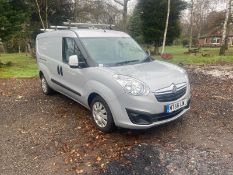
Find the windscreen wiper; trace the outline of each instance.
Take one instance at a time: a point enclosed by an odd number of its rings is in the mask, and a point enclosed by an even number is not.
[[[125,61],[117,63],[115,64],[117,65],[122,65],[136,62],[139,62],[141,60],[127,60],[129,61]]]

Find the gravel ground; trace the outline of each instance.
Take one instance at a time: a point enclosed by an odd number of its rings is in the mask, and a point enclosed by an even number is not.
[[[139,131],[121,129],[111,134],[104,134],[95,129],[90,118],[90,112],[78,104],[60,94],[55,94],[51,96],[44,96],[41,91],[40,87],[40,83],[37,78],[27,79],[0,79],[0,175],[28,174],[32,175],[47,174],[153,174],[219,174],[233,175],[233,169],[233,81],[230,76],[224,78],[206,73],[205,70],[211,70],[207,67],[186,67],[190,75],[192,87],[192,101],[191,110],[182,118],[174,122],[147,130]],[[232,66],[228,64],[223,66]]]

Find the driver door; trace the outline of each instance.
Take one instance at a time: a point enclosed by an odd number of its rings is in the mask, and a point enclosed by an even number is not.
[[[62,78],[64,85],[64,89],[63,87],[65,94],[66,94],[72,98],[82,103],[83,99],[83,94],[84,90],[83,88],[86,81],[86,75],[85,77],[86,68],[70,68],[70,66],[68,64],[69,57],[73,55],[77,55],[79,60],[79,63],[84,63],[85,61],[83,55],[77,45],[75,38],[72,38],[67,37],[63,38],[63,53],[62,74]]]

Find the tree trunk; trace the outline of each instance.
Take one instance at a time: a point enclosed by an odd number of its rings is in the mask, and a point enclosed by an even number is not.
[[[155,41],[154,46],[154,55],[159,55],[160,54],[159,51],[159,46]]]
[[[198,42],[201,36],[202,27],[203,23],[202,14],[201,17],[199,18],[201,18],[199,22],[198,31],[197,38]]]
[[[193,41],[192,43],[193,37],[193,20],[194,6],[194,0],[191,0],[191,9],[190,24],[190,30],[189,45],[189,51],[192,47],[192,45]]]
[[[0,43],[0,55],[2,50],[3,55],[4,53],[5,55],[5,51],[4,44],[3,43]]]
[[[30,43],[28,41],[27,46],[27,48],[29,55],[32,55],[32,52]]]
[[[4,44],[2,44],[3,51],[4,55],[6,52]]]
[[[74,3],[74,22],[79,22],[78,19],[78,7],[79,3],[78,0],[75,0]]]
[[[35,0],[36,6],[37,6],[37,10],[41,23],[44,30],[45,30],[45,27],[44,22],[41,15],[40,7],[38,3],[38,0]]]
[[[18,52],[20,55],[21,51],[21,48],[19,44],[18,48]]]
[[[123,31],[126,32],[127,30],[127,22],[128,8],[128,0],[124,0],[124,4],[123,15]]]
[[[227,29],[227,36],[225,42],[225,47],[226,45],[225,50],[227,50],[229,49],[229,39],[230,27],[229,23],[230,25],[230,19],[229,22]]]
[[[228,43],[228,34],[227,30],[229,26],[230,20],[229,21],[231,14],[231,8],[232,0],[229,0],[228,3],[228,7],[226,11],[226,15],[223,28],[222,37],[222,45],[220,49],[219,55],[225,55],[225,53]]]
[[[46,29],[48,29],[48,0],[46,0],[45,4],[46,2],[46,8],[45,6],[46,10],[45,8],[45,14],[46,18],[45,19],[46,25]]]
[[[123,7],[123,31],[126,32],[127,30],[127,22],[128,8],[128,2],[131,0],[124,0],[123,4],[122,2],[118,0],[114,0],[114,1]]]
[[[163,42],[162,50],[161,54],[163,54],[165,50],[166,41],[168,26],[169,22],[170,10],[170,5],[171,1],[169,0],[168,1],[167,12],[167,16],[165,28]]]

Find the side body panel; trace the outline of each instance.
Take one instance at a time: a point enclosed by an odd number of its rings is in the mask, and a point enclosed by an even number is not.
[[[62,37],[64,36],[75,37],[76,35],[71,31],[56,31],[54,32],[50,32],[41,34],[37,36],[36,43],[36,49],[37,61],[39,69],[44,75],[50,87],[57,91],[62,92],[63,92],[64,88],[63,88],[59,85],[55,83],[51,80],[55,80],[57,82],[63,83],[62,77],[60,73],[61,71],[60,67],[63,63],[62,62]]]

